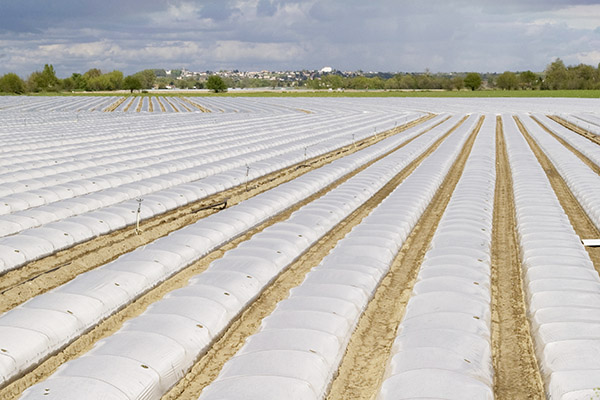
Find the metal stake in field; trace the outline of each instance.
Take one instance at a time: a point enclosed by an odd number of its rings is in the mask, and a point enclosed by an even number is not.
[[[246,172],[245,189],[246,193],[248,190],[248,185],[249,175],[250,167],[247,163],[246,166]]]
[[[309,147],[305,146],[304,149],[304,163],[303,163],[306,167],[307,163],[307,148]]]
[[[352,140],[354,147],[355,148],[356,148],[355,135],[356,134],[352,134]]]
[[[141,208],[141,204],[143,200],[142,198],[139,198],[135,200],[139,203],[138,204],[136,219],[136,227],[135,232],[138,236],[141,232],[140,227],[140,218]]]

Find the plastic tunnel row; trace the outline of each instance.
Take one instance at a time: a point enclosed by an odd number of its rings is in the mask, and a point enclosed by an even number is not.
[[[294,212],[287,220],[268,227],[211,264],[208,269],[190,280],[189,285],[171,292],[163,299],[155,303],[140,316],[126,323],[122,330],[100,342],[86,355],[65,364],[49,379],[38,386],[31,387],[24,396],[34,397],[42,391],[56,398],[74,398],[83,389],[100,397],[117,392],[125,393],[120,398],[156,399],[177,382],[201,354],[209,348],[212,342],[247,305],[253,301],[271,281],[303,252],[353,211],[370,198],[413,159],[423,152],[440,135],[423,135],[404,147],[380,160],[316,200]],[[123,363],[113,363],[107,368],[106,358],[123,359]],[[149,335],[157,335],[157,341],[138,340]],[[461,131],[452,135],[461,136]]]
[[[600,279],[587,253],[570,223],[541,167],[511,117],[503,116],[505,134],[513,182],[518,232],[520,241],[525,290],[532,333],[541,374],[544,381],[548,398],[554,400],[571,400],[594,397],[600,380],[600,326],[598,317],[600,310]]]
[[[550,136],[529,118],[523,117],[521,120],[528,131],[551,161],[558,171],[579,203],[587,214],[594,225],[600,230],[600,176],[580,160],[576,155],[566,148],[554,138]],[[599,147],[592,144],[588,142],[588,147]]]
[[[421,131],[414,129],[404,137],[391,137],[363,150],[338,160],[232,207],[210,216],[143,247],[137,249],[104,266],[80,275],[72,281],[49,292],[36,297],[0,317],[2,348],[7,351],[0,353],[3,381],[10,379],[64,346],[92,326],[133,300],[139,295],[204,255],[216,247],[325,187],[341,177],[390,150],[409,138],[417,135]],[[399,168],[421,153],[448,128],[446,123],[421,136],[396,152],[392,167],[386,164],[388,170]],[[379,181],[355,176],[352,182],[361,181],[359,185],[346,196],[351,200],[362,199]],[[339,212],[348,208],[337,209],[331,217],[339,218]],[[312,221],[318,218],[302,221],[312,225]],[[365,174],[378,164],[360,173]],[[27,341],[23,341],[24,334],[29,336]]]
[[[152,164],[145,160],[135,162],[114,163],[122,170],[83,179],[73,180],[65,184],[49,185],[36,190],[0,197],[0,214],[8,214],[0,217],[4,222],[0,235],[4,236],[70,216],[108,206],[180,184],[197,181],[208,176],[226,172],[234,167],[249,166],[291,153],[294,162],[301,162],[304,158],[322,154],[333,149],[352,143],[352,136],[347,132],[356,132],[355,137],[361,138],[368,137],[372,132],[365,129],[358,131],[345,129],[333,133],[309,134],[299,135],[295,133],[274,140],[269,134],[256,139],[235,138],[229,143],[212,146],[199,146],[191,155],[189,149],[183,157]],[[27,186],[25,180],[14,184]],[[72,172],[70,176],[76,176],[81,172]],[[259,176],[253,170],[253,177]],[[63,172],[62,177],[70,175]],[[95,169],[100,171],[105,167]],[[227,153],[222,150],[228,148]]]
[[[282,145],[272,150],[274,154],[264,151],[260,151],[242,158],[225,159],[212,164],[214,175],[190,183],[188,178],[178,185],[177,177],[181,178],[181,174],[172,174],[169,179],[159,177],[146,180],[145,185],[130,187],[119,194],[113,190],[110,196],[104,196],[99,193],[87,196],[86,201],[67,200],[64,208],[54,207],[54,213],[41,211],[39,206],[36,211],[29,211],[38,218],[24,216],[19,220],[16,215],[2,217],[11,223],[3,224],[4,229],[21,231],[20,233],[0,238],[0,271],[8,271],[26,263],[102,234],[119,229],[134,223],[136,218],[137,203],[135,199],[143,195],[142,219],[146,219],[221,191],[242,184],[247,181],[302,161],[307,157],[313,157],[336,149],[348,143],[348,138],[343,136],[324,141],[317,145],[312,145],[306,155],[304,148],[281,153],[289,149],[290,145]],[[246,162],[256,160],[249,171],[246,166]],[[199,174],[192,167],[190,174]],[[23,224],[32,224],[28,230]],[[209,170],[210,164],[205,166],[204,171]],[[169,188],[161,190],[163,184]],[[400,138],[407,138],[408,132]],[[86,213],[91,207],[92,211]]]
[[[342,240],[336,246],[306,277],[300,286],[293,289],[287,299],[279,303],[273,313],[263,320],[259,332],[248,338],[241,350],[225,364],[218,378],[204,390],[200,400],[232,399],[264,400],[285,398],[292,400],[314,400],[324,398],[346,349],[347,345],[359,319],[401,247],[435,194],[461,150],[478,117],[472,115],[464,126],[449,138],[433,153],[372,212]]]
[[[491,290],[490,279],[491,259],[490,254],[495,184],[495,116],[487,116],[475,142],[465,168],[439,224],[421,267],[403,319],[398,328],[385,378],[378,398],[382,400],[427,398],[446,399],[493,399],[493,370],[491,354]]]
[[[169,161],[189,158],[193,159],[203,154],[214,154],[219,151],[227,150],[226,154],[244,149],[251,152],[252,147],[246,148],[241,146],[254,144],[272,146],[300,139],[325,136],[324,129],[314,129],[318,126],[327,127],[326,132],[333,137],[356,133],[359,138],[366,131],[371,134],[375,120],[362,117],[344,121],[313,121],[300,128],[294,126],[295,120],[280,121],[276,124],[254,126],[261,121],[248,122],[238,125],[235,129],[221,125],[213,128],[205,128],[200,132],[188,128],[177,132],[159,132],[147,135],[113,141],[104,146],[100,143],[87,143],[71,149],[60,148],[48,153],[32,155],[10,153],[2,160],[12,170],[0,175],[2,196],[24,192],[87,178],[100,177],[122,171],[159,164],[165,164]],[[63,156],[57,157],[57,151]],[[272,144],[266,139],[272,139]]]

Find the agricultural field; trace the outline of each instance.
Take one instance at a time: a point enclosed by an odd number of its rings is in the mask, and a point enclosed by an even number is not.
[[[600,102],[596,99],[506,98],[443,98],[103,97],[0,97],[0,399],[199,399],[203,400],[414,399],[600,399],[600,249],[586,240],[600,238]]]

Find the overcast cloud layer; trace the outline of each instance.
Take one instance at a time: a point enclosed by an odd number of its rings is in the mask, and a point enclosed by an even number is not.
[[[560,56],[567,64],[585,63],[597,66],[600,61],[600,1],[596,0],[413,0],[207,0],[203,1],[169,0],[47,0],[0,0],[0,73],[16,72],[24,76],[48,63],[53,64],[60,78],[95,67],[107,71],[118,69],[128,74],[147,68],[186,68],[197,71],[228,69],[253,70],[318,69],[326,65],[341,70],[405,72],[430,70],[434,72],[470,71],[491,72],[526,70],[542,71],[549,62]]]

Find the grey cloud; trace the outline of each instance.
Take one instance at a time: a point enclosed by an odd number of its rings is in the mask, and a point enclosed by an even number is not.
[[[0,43],[4,56],[0,65],[0,73],[15,71],[23,75],[40,68],[45,63],[53,63],[60,76],[97,67],[106,70],[117,68],[129,73],[145,68],[159,67],[172,68],[183,67],[199,70],[227,68],[256,69],[319,68],[328,64],[336,68],[390,71],[421,71],[428,67],[433,71],[497,71],[525,69],[542,70],[553,57],[560,56],[568,63],[577,63],[577,53],[593,53],[600,45],[600,28],[593,30],[575,29],[559,23],[539,24],[550,13],[568,6],[598,4],[587,0],[539,0],[498,2],[489,0],[424,1],[304,0],[106,0],[102,2],[82,2],[75,0],[57,0],[45,2],[42,8],[36,0],[0,2]]]

